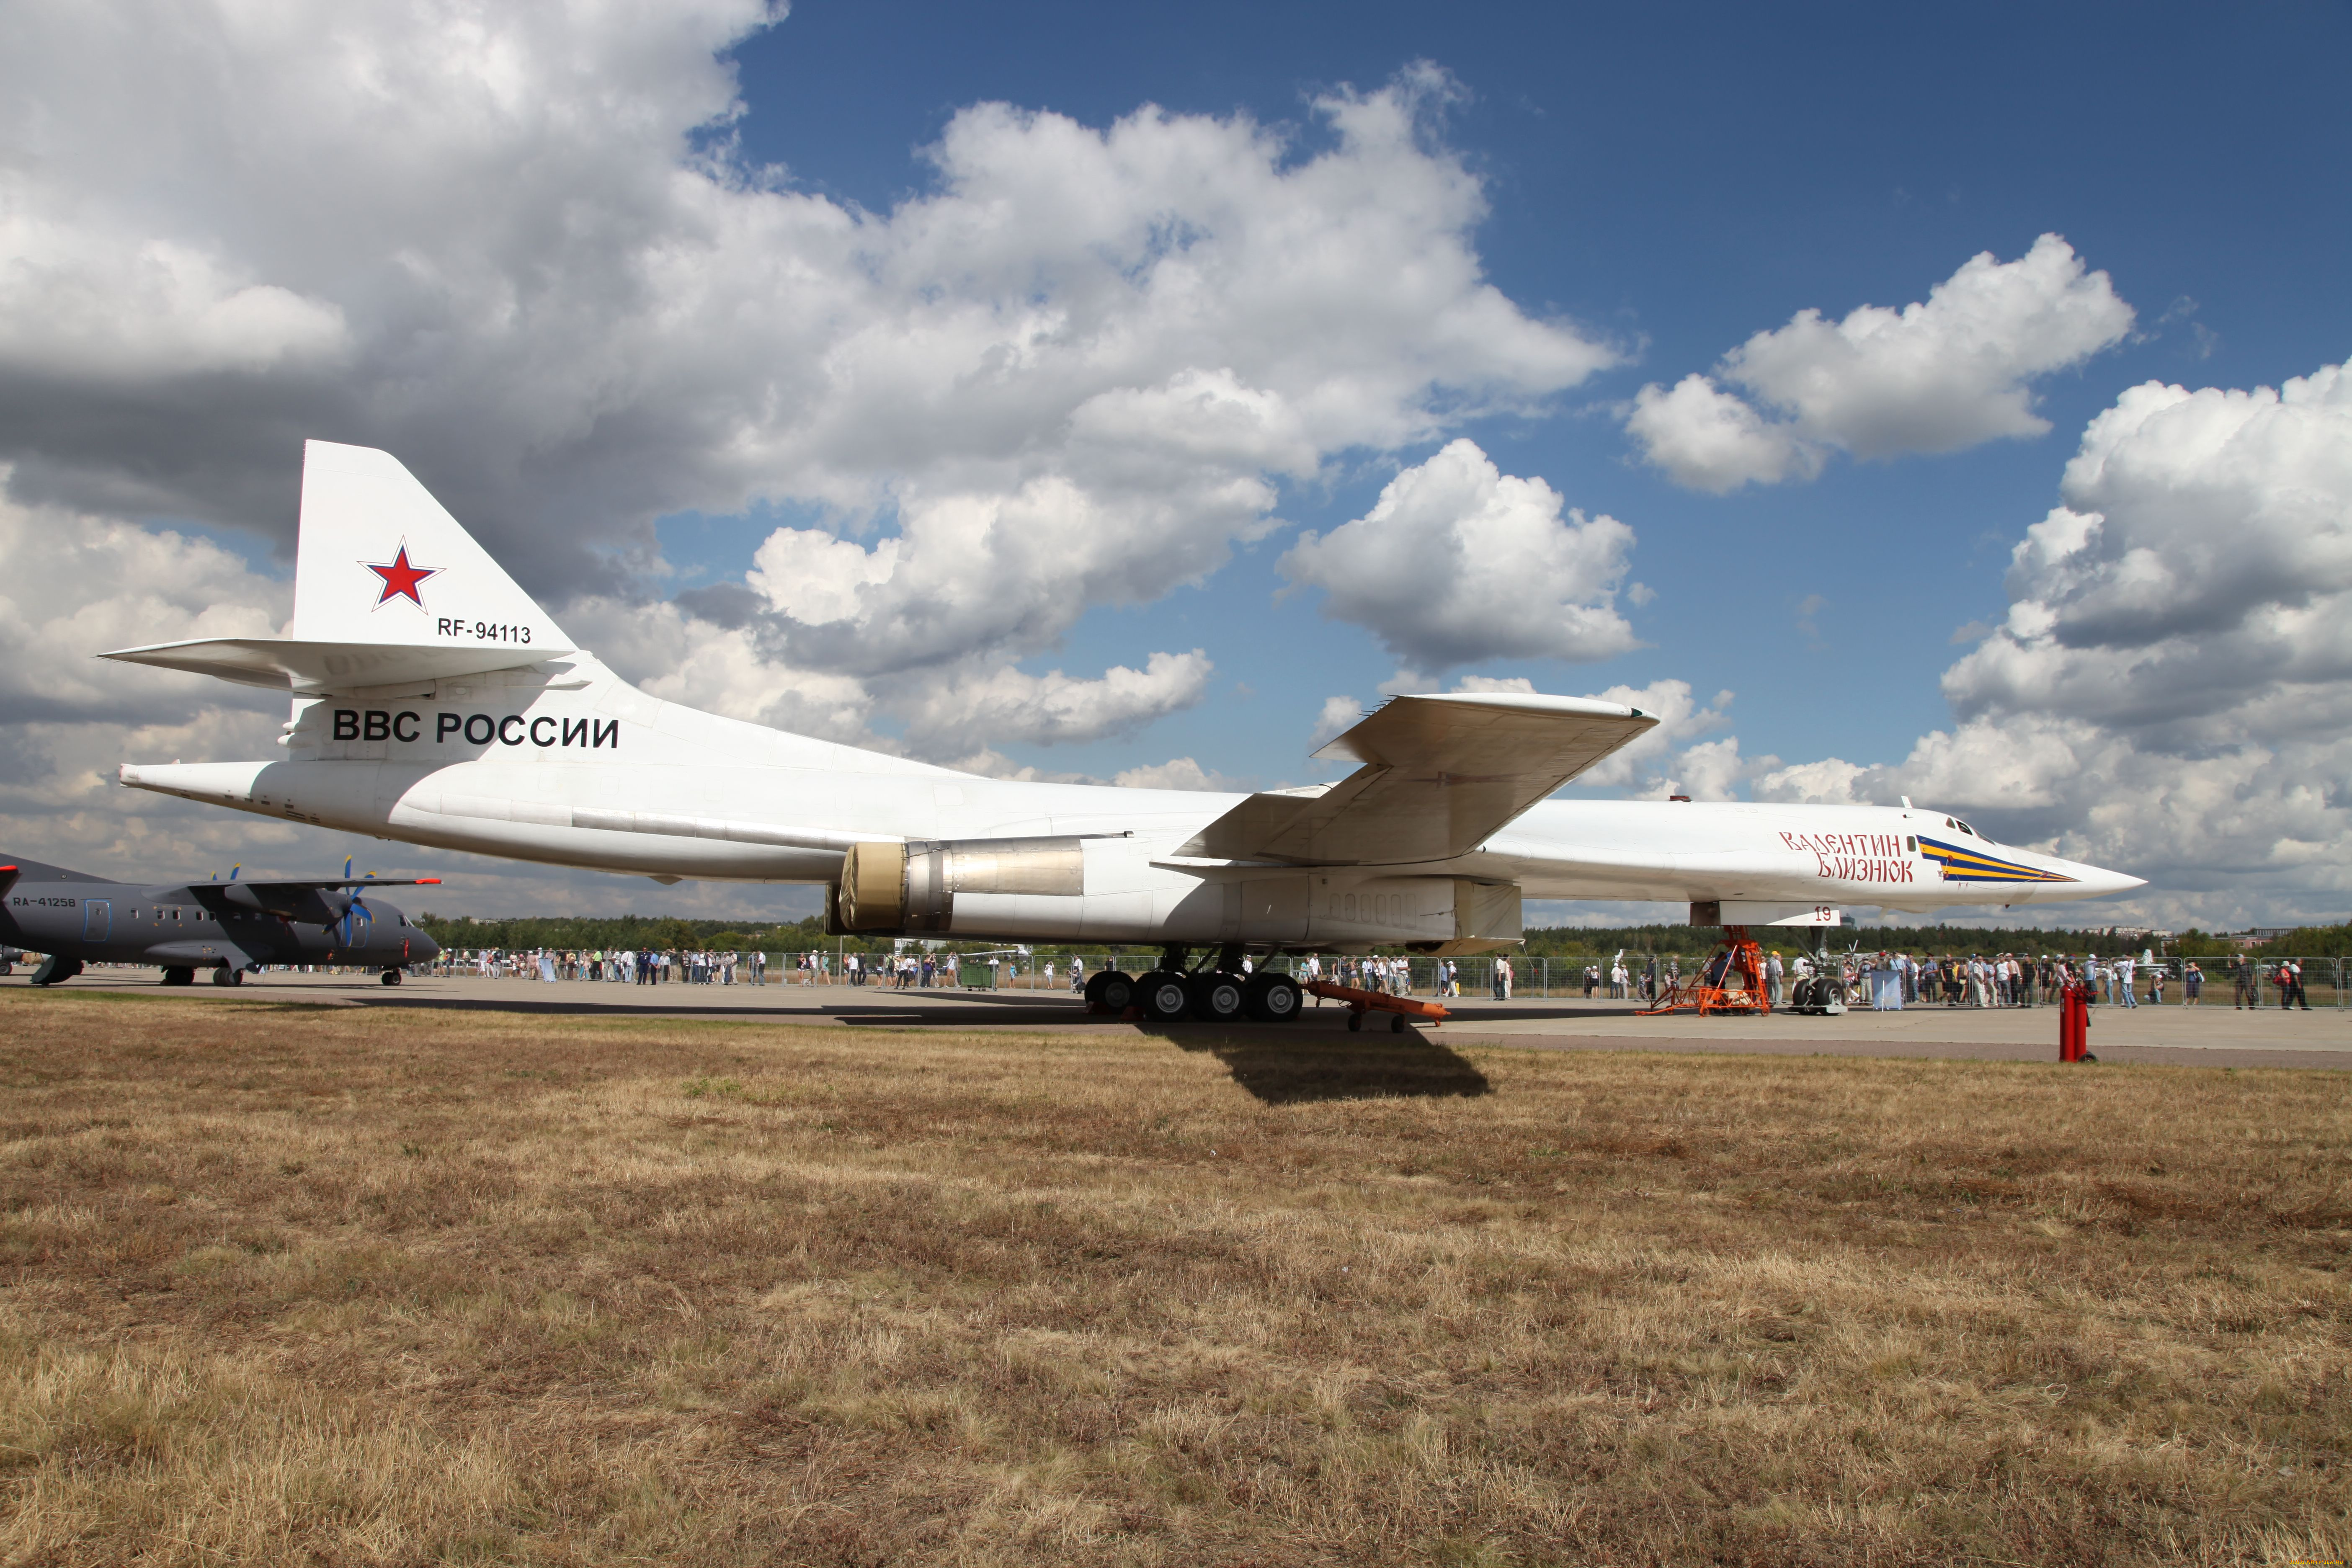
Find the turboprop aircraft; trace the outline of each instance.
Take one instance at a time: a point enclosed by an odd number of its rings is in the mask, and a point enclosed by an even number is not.
[[[404,965],[430,961],[439,951],[436,943],[394,906],[364,899],[364,889],[436,883],[438,879],[350,879],[231,880],[155,885],[119,882],[26,859],[0,865],[0,941],[47,956],[30,979],[36,986],[60,984],[93,962],[159,965],[164,985],[190,985],[197,969],[210,969],[214,984],[239,984],[245,973],[266,963],[309,963],[380,969],[383,984],[398,984]]]
[[[122,766],[122,784],[265,816],[445,848],[651,877],[823,884],[831,929],[856,933],[1158,945],[1160,967],[1144,976],[1095,975],[1089,1000],[1156,1016],[1291,1018],[1300,1008],[1297,984],[1265,969],[1240,979],[1244,952],[1367,952],[1377,944],[1438,955],[1495,951],[1519,942],[1521,898],[1675,900],[1696,925],[1837,924],[1850,901],[1911,910],[2091,898],[2142,885],[2137,879],[1988,840],[1954,816],[1924,808],[1546,798],[1658,721],[1639,709],[1591,699],[1515,693],[1394,697],[1315,754],[1358,765],[1337,784],[1237,795],[994,780],[717,716],[647,695],[577,646],[394,458],[379,450],[313,441],[305,447],[292,621],[288,637],[210,639],[123,649],[102,656],[291,692],[278,760]]]

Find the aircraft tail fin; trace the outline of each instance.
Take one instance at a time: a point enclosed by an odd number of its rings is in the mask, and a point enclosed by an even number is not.
[[[395,458],[377,449],[312,440],[306,442],[291,637],[297,642],[425,646],[510,652],[539,648],[552,656],[574,650],[559,626]]]

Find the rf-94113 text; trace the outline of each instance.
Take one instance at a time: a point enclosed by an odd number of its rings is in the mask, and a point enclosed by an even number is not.
[[[500,642],[528,644],[531,641],[530,628],[526,626],[485,623],[478,621],[470,623],[452,618],[441,618],[438,623],[439,636],[467,638],[479,642]]]

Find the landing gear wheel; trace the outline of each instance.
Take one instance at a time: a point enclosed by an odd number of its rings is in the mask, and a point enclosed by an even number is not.
[[[1244,983],[1239,975],[1223,972],[1212,972],[1193,977],[1192,984],[1192,1011],[1199,1021],[1213,1023],[1230,1023],[1243,1016],[1246,1003]]]
[[[1137,983],[1130,975],[1113,970],[1102,970],[1088,977],[1083,994],[1090,1009],[1099,1009],[1114,1015],[1123,1014],[1129,1006],[1134,1005]]]
[[[1407,1020],[1402,1014],[1391,1014],[1390,1028],[1391,1033],[1398,1034],[1405,1033],[1407,1029]]]
[[[1303,994],[1297,984],[1286,974],[1262,972],[1252,977],[1244,987],[1244,1005],[1251,1018],[1266,1023],[1286,1023],[1297,1019],[1303,1006]]]
[[[1143,975],[1136,984],[1134,1005],[1139,1006],[1147,1018],[1158,1022],[1172,1022],[1183,1019],[1191,1006],[1191,989],[1186,976],[1171,971],[1156,970]]]
[[[399,986],[403,982],[403,972],[397,969],[387,969],[382,973],[381,984],[386,986]]]
[[[184,986],[194,984],[194,969],[188,966],[166,966],[162,973],[162,984],[168,986]]]
[[[211,984],[225,987],[235,986],[242,983],[242,973],[235,968],[224,965],[214,970],[211,978]]]
[[[1349,1015],[1347,1027],[1351,1032],[1360,1032],[1363,1026],[1363,1012],[1352,1009]]]

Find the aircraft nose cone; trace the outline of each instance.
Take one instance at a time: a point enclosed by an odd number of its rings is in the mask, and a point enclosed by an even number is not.
[[[2145,879],[2083,863],[2074,863],[2068,873],[2075,879],[2076,886],[2072,897],[2107,897],[2129,892],[2148,885]]]

